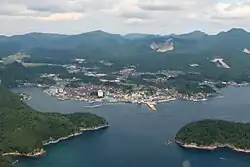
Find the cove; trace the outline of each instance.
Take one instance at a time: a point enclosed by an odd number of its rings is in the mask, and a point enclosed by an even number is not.
[[[82,135],[60,143],[46,147],[47,152],[45,156],[38,158],[20,158],[17,166],[24,167],[98,167],[102,166],[109,167],[125,167],[129,166],[136,167],[202,167],[250,167],[250,154],[238,153],[233,152],[227,149],[220,149],[212,152],[208,151],[192,150],[183,149],[175,144],[166,146],[166,141],[174,138],[176,132],[184,125],[189,122],[206,118],[213,118],[244,122],[250,122],[250,87],[230,87],[222,90],[223,98],[217,98],[202,102],[195,102],[179,100],[167,103],[157,105],[157,112],[152,112],[145,106],[140,107],[132,104],[115,104],[107,105],[97,108],[84,108],[89,104],[79,101],[60,101],[43,93],[41,89],[34,88],[18,89],[12,90],[30,94],[33,98],[27,103],[32,107],[45,112],[55,112],[68,113],[85,111],[97,114],[106,118],[111,125],[108,129],[99,131],[87,132]]]

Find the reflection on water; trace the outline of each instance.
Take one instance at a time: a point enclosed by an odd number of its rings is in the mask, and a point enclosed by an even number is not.
[[[191,162],[190,164],[189,160],[184,160],[182,164],[182,167],[191,167]]]

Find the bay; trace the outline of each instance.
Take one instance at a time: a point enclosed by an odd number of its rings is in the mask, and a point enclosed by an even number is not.
[[[203,102],[195,102],[179,100],[167,103],[157,105],[157,112],[152,112],[145,106],[140,107],[132,104],[111,104],[96,108],[84,108],[88,103],[77,101],[60,101],[43,93],[41,89],[34,88],[16,89],[12,91],[19,92],[24,92],[30,94],[33,98],[27,103],[32,107],[42,112],[53,112],[68,113],[85,111],[97,114],[106,118],[111,125],[109,129],[93,132],[87,132],[82,135],[60,143],[46,147],[47,152],[45,156],[38,158],[20,158],[17,166],[24,167],[97,167],[101,166],[108,167],[206,167],[250,167],[250,154],[238,153],[232,151],[228,149],[220,149],[212,152],[206,151],[181,149],[177,144],[166,145],[167,141],[173,139],[177,131],[183,126],[189,122],[206,118],[212,118],[244,122],[250,122],[250,87],[230,87],[222,90],[221,92],[224,97],[211,99]]]

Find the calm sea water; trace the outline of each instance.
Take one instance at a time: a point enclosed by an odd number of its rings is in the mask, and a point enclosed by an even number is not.
[[[97,114],[106,118],[112,126],[106,130],[91,132],[87,132],[82,135],[60,143],[46,147],[47,152],[45,156],[38,158],[21,158],[17,166],[24,167],[98,167],[102,166],[107,167],[250,167],[250,154],[238,153],[233,152],[227,149],[221,149],[214,152],[182,149],[175,144],[166,146],[166,141],[173,139],[177,131],[186,124],[192,121],[207,118],[213,118],[237,121],[246,122],[250,122],[250,87],[237,88],[231,87],[222,90],[223,98],[218,98],[203,102],[176,101],[158,105],[157,112],[152,112],[145,106],[140,107],[130,104],[118,104],[106,105],[99,108],[89,109],[84,109],[87,103],[76,101],[59,101],[52,97],[46,95],[39,89],[34,88],[13,90],[29,93],[33,98],[27,104],[43,112],[53,112],[68,113],[86,111]]]

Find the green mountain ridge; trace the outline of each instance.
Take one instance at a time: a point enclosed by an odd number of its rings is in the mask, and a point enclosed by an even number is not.
[[[101,60],[113,61],[118,66],[136,65],[139,71],[155,71],[164,69],[188,71],[202,73],[207,76],[213,76],[207,71],[214,71],[217,78],[223,78],[219,75],[233,75],[233,79],[238,78],[246,72],[250,70],[250,63],[249,56],[242,52],[246,48],[250,48],[250,33],[242,29],[234,28],[228,31],[219,33],[215,35],[209,35],[199,31],[195,31],[190,33],[178,35],[171,34],[162,36],[150,34],[129,34],[124,36],[117,34],[108,33],[100,30],[74,35],[63,35],[34,33],[16,36],[7,37],[0,41],[0,56],[6,56],[20,51],[31,55],[31,57],[24,60],[30,62],[64,64],[68,64],[72,59],[79,58],[83,58],[89,61],[98,62]],[[154,41],[161,43],[171,38],[173,40],[174,50],[161,53],[157,52],[149,47]],[[219,68],[210,61],[215,57],[221,57],[232,68],[228,69]],[[200,68],[191,68],[189,64],[200,64]]]
[[[198,48],[192,48],[198,51],[199,47],[205,45],[206,50],[213,49],[218,49],[214,46],[219,43],[221,47],[222,45],[228,46],[228,44],[238,46],[238,45],[248,47],[246,42],[250,40],[249,39],[250,34],[244,30],[240,29],[231,29],[230,31],[218,33],[217,35],[208,35],[203,32],[199,31],[195,31],[190,33],[178,35],[167,35],[163,36],[150,34],[129,34],[124,36],[117,34],[112,34],[99,30],[80,34],[76,35],[66,35],[39,33],[31,33],[22,35],[18,35],[7,37],[0,38],[0,44],[6,47],[0,46],[0,55],[10,54],[14,52],[24,51],[33,53],[31,51],[39,48],[46,50],[46,49],[59,50],[57,49],[69,50],[77,54],[82,57],[91,55],[92,57],[99,56],[98,54],[91,54],[93,50],[98,49],[103,51],[102,57],[112,58],[115,54],[108,53],[103,52],[112,49],[115,53],[116,49],[120,55],[120,57],[137,56],[136,49],[142,54],[149,46],[152,41],[156,39],[166,39],[172,37],[178,44],[178,41],[181,45],[185,45],[191,42],[199,42]],[[127,49],[132,50],[131,55],[122,54],[124,49],[123,48]],[[237,37],[237,40],[231,40],[232,36],[233,38]],[[221,43],[223,40],[225,44]]]

